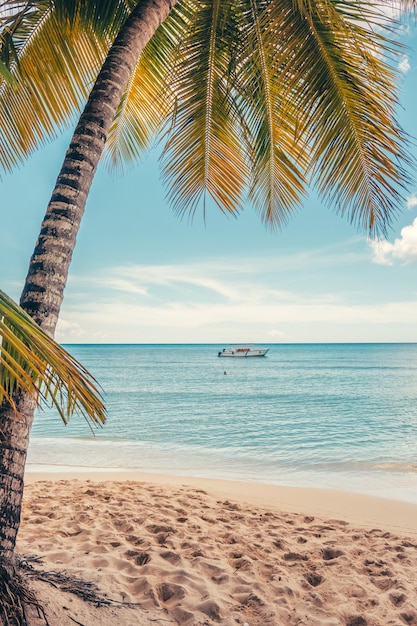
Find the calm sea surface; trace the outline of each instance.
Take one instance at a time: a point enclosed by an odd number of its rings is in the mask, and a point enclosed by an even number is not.
[[[93,374],[102,386],[108,413],[107,424],[92,434],[84,419],[75,416],[66,428],[53,410],[38,412],[33,428],[28,461],[29,465],[60,466],[75,468],[127,468],[143,471],[265,482],[285,485],[322,487],[369,493],[417,502],[417,344],[345,344],[289,345],[273,344],[266,358],[244,359],[222,359],[216,355],[223,345],[77,345],[67,347]]]

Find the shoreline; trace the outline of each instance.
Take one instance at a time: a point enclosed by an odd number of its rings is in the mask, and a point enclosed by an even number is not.
[[[417,503],[340,490],[309,487],[285,486],[265,483],[174,475],[133,471],[124,469],[90,469],[67,467],[41,469],[31,466],[25,472],[25,486],[40,481],[56,482],[61,481],[100,482],[130,482],[152,484],[170,489],[185,486],[195,489],[203,489],[218,498],[226,498],[250,507],[258,507],[276,512],[283,512],[318,516],[324,518],[341,520],[367,528],[381,528],[395,533],[411,535],[417,538]]]
[[[296,457],[291,462],[273,463],[271,458],[262,456],[261,451],[256,457],[254,448],[248,455],[230,454],[225,450],[213,448],[153,444],[149,446],[140,441],[116,440],[109,438],[40,438],[32,437],[27,464],[31,471],[103,471],[116,472],[121,471],[194,477],[232,481],[343,491],[417,504],[417,463],[396,463],[382,456],[367,463],[359,459],[332,464],[311,462],[298,464]]]

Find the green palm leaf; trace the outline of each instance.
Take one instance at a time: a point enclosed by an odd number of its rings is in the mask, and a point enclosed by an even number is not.
[[[293,3],[278,0],[270,4],[274,12],[275,28],[279,35],[279,44],[276,57],[280,64],[280,78],[288,84],[289,101],[297,114],[300,138],[304,136],[311,149],[311,169],[321,194],[343,214],[347,213],[351,221],[374,233],[384,233],[395,210],[399,208],[402,188],[409,180],[406,168],[410,161],[404,147],[406,137],[394,116],[396,85],[396,73],[383,57],[397,54],[399,49],[374,26],[386,18],[371,7],[371,3],[345,1],[336,3],[326,0],[310,1],[307,9],[296,10]]]
[[[3,19],[0,36],[1,57],[18,81],[12,87],[6,80],[0,81],[0,117],[1,121],[0,166],[6,170],[10,170],[43,143],[55,136],[58,130],[69,124],[86,100],[90,88],[104,60],[110,44],[109,35],[98,37],[91,23],[76,13],[65,18],[57,11],[51,10],[50,0],[25,5],[26,11],[16,11]],[[8,4],[20,6],[15,1]]]
[[[169,189],[168,196],[175,210],[181,213],[187,210],[192,214],[208,193],[223,211],[235,213],[241,208],[242,194],[248,179],[248,162],[241,139],[239,118],[234,99],[229,87],[229,78],[234,69],[233,49],[238,33],[230,2],[215,0],[196,3],[185,35],[178,48],[178,61],[172,76],[172,89],[175,95],[175,110],[169,130],[162,163],[163,179]]]
[[[97,384],[89,372],[68,353],[40,329],[29,316],[4,293],[0,289],[0,405],[5,401],[15,408],[14,398],[19,391],[27,392],[40,406],[51,403],[57,409],[65,424],[74,412],[81,414],[90,424],[102,424],[105,420],[105,410]]]
[[[375,234],[384,233],[401,201],[410,160],[406,150],[406,136],[395,118],[396,75],[391,60],[401,49],[382,33],[383,23],[395,31],[395,23],[380,11],[386,2],[315,0],[182,0],[157,32],[139,60],[117,112],[107,143],[107,162],[118,171],[145,151],[165,121],[171,119],[161,169],[175,211],[192,213],[209,194],[223,211],[235,213],[241,208],[246,191],[264,221],[272,226],[284,224],[294,207],[301,203],[308,174],[324,198],[353,222]],[[15,8],[15,14],[2,14],[0,41],[3,62],[20,79],[13,89],[4,78],[0,86],[0,165],[8,170],[69,122],[83,103],[112,40],[135,2],[114,0],[40,0],[27,4],[9,0],[0,5]],[[398,3],[407,10],[415,7],[415,0]]]
[[[123,171],[125,167],[134,161],[140,159],[162,127],[168,116],[173,111],[174,97],[168,78],[172,72],[171,65],[175,56],[177,47],[188,21],[188,14],[184,8],[178,7],[173,10],[167,20],[161,25],[145,48],[137,63],[135,70],[130,80],[117,112],[106,142],[106,163],[112,170]]]
[[[15,79],[7,67],[5,63],[3,63],[0,59],[0,76],[2,76],[8,84],[16,85],[16,81]]]
[[[133,0],[53,0],[53,10],[59,22],[69,21],[70,23],[95,34],[95,35],[105,39],[114,40],[121,28],[131,10],[137,3]]]
[[[248,150],[251,157],[251,183],[249,193],[249,199],[261,215],[264,222],[272,226],[280,226],[285,223],[291,210],[296,206],[300,205],[305,185],[304,173],[307,167],[307,156],[306,147],[300,138],[296,139],[297,129],[297,118],[295,109],[287,105],[286,86],[280,75],[276,57],[277,37],[273,38],[267,35],[271,25],[270,1],[247,0],[241,3],[244,9],[241,14],[242,43],[239,64],[239,72],[235,86],[238,93],[242,119],[246,127],[245,137],[249,138]]]

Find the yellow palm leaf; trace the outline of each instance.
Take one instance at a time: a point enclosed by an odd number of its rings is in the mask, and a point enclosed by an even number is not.
[[[248,180],[248,162],[239,132],[239,122],[233,95],[229,90],[228,78],[231,70],[231,50],[235,32],[230,3],[216,0],[210,2],[197,2],[186,32],[178,47],[178,61],[173,71],[171,88],[175,96],[175,109],[169,129],[163,157],[163,178],[169,189],[168,195],[175,210],[181,213],[187,210],[192,214],[208,193],[224,212],[236,213],[241,207],[242,193]]]
[[[74,412],[79,413],[91,424],[97,425],[105,422],[105,410],[97,383],[88,371],[51,338],[42,331],[29,316],[4,293],[0,289],[0,406],[4,401],[15,407],[14,399],[19,391],[27,392],[40,406],[50,403],[56,408],[65,424]]]
[[[295,206],[300,205],[305,186],[305,171],[308,163],[305,143],[297,135],[297,116],[293,108],[286,105],[286,86],[279,76],[276,59],[277,37],[268,36],[269,29],[276,24],[271,21],[270,2],[266,1],[247,0],[241,15],[240,29],[243,33],[241,51],[238,66],[239,70],[234,86],[239,96],[241,116],[246,128],[244,136],[249,139],[248,149],[251,159],[251,183],[249,193],[249,199],[261,215],[264,222],[272,227],[282,226]]]
[[[169,77],[172,71],[171,65],[176,54],[176,50],[189,18],[189,12],[186,7],[179,6],[172,11],[166,22],[161,25],[145,48],[137,63],[119,107],[109,133],[106,144],[106,160],[109,168],[119,171],[123,171],[127,165],[140,158],[150,145],[169,115],[173,111],[174,101],[174,95],[169,84]]]
[[[406,138],[394,115],[396,100],[396,76],[393,67],[383,58],[398,53],[398,49],[381,28],[385,17],[369,3],[350,2],[334,3],[329,0],[308,1],[308,9],[299,8],[305,3],[277,0],[271,3],[275,25],[268,33],[278,33],[275,57],[278,64],[278,79],[286,83],[288,104],[296,113],[299,126],[299,135],[307,141],[311,151],[310,170],[321,194],[342,213],[347,213],[351,221],[374,233],[384,232],[401,201],[401,189],[409,180],[407,170],[410,160],[404,147]]]
[[[0,81],[0,117],[1,121],[0,166],[6,170],[10,170],[48,139],[56,136],[57,131],[73,120],[86,100],[90,88],[105,58],[110,42],[108,37],[100,38],[81,21],[59,18],[59,14],[53,11],[49,2],[39,2],[16,24],[9,18],[9,23],[3,24],[0,41],[6,51],[7,37],[12,29],[14,57],[10,61],[10,68],[17,79],[17,84],[11,85],[4,79]]]

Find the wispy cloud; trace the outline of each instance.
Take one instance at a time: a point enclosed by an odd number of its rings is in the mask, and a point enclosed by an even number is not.
[[[149,343],[170,342],[252,342],[351,340],[384,340],[386,324],[401,328],[414,325],[417,318],[417,301],[395,302],[368,298],[364,301],[355,281],[351,286],[352,292],[340,281],[344,266],[354,262],[355,256],[342,250],[339,256],[330,245],[321,256],[308,253],[267,257],[218,258],[205,262],[164,265],[132,265],[103,268],[98,275],[71,278],[58,329],[58,340],[69,343],[81,341]],[[380,335],[369,338],[369,329],[381,328]]]
[[[413,194],[407,198],[407,209],[410,210],[417,206],[417,195],[415,194]]]
[[[198,263],[163,265],[131,265],[106,268],[100,276],[71,277],[70,282],[77,285],[77,292],[82,286],[90,290],[95,289],[105,295],[106,300],[112,299],[111,292],[122,292],[112,298],[129,298],[128,302],[139,302],[147,306],[164,301],[173,302],[177,299],[188,301],[192,299],[203,302],[210,300],[229,302],[261,301],[270,297],[284,299],[288,296],[286,290],[272,287],[267,279],[260,277],[271,272],[271,260],[262,259],[250,261],[242,259],[226,259]],[[276,274],[283,272],[282,265],[278,264],[273,265]]]
[[[86,331],[81,327],[79,323],[74,321],[70,321],[67,319],[60,318],[58,323],[59,327],[58,334],[62,337],[71,337],[71,341],[82,341],[86,339]]]
[[[203,302],[212,301],[221,303],[232,302],[241,304],[257,302],[294,299],[293,281],[300,277],[305,280],[306,271],[318,273],[329,268],[348,267],[366,259],[366,253],[363,239],[350,240],[348,249],[334,245],[310,251],[269,256],[216,257],[208,260],[187,263],[154,265],[132,264],[107,268],[92,276],[71,276],[69,285],[77,288],[71,291],[73,300],[79,291],[78,301],[83,298],[82,293],[87,289],[89,294],[96,293],[101,300],[109,301],[118,298],[132,304],[155,305],[160,302],[193,301]]]
[[[237,296],[237,292],[231,284],[227,284],[221,277],[231,271],[235,276],[242,274],[242,267],[237,267],[227,268],[220,264],[211,262],[210,264],[203,263],[193,264],[165,265],[156,265],[152,266],[138,265],[121,266],[111,269],[109,283],[112,286],[113,276],[124,275],[126,284],[135,284],[138,282],[147,285],[146,293],[149,293],[149,286],[188,285],[204,289],[227,298],[232,298]]]
[[[124,292],[130,293],[142,296],[146,296],[148,292],[146,288],[137,284],[132,281],[122,278],[114,276],[112,276],[105,278],[100,278],[96,279],[96,284],[101,284],[108,289]]]
[[[415,325],[417,314],[417,301],[367,305],[356,304],[352,305],[341,301],[330,302],[325,298],[306,299],[301,303],[296,295],[293,300],[266,302],[251,304],[186,303],[182,302],[166,303],[157,306],[127,305],[123,302],[109,303],[104,307],[95,302],[78,311],[65,311],[64,316],[65,327],[59,322],[59,338],[65,342],[79,341],[81,328],[85,330],[90,341],[129,342],[135,343],[170,342],[190,342],[289,341],[293,340],[326,341],[337,331],[340,340],[351,340],[355,335],[355,327],[360,328],[364,339],[379,326],[394,325],[402,327]],[[72,322],[75,335],[67,331]],[[378,340],[385,340],[383,333]],[[356,334],[356,340],[362,339]]]
[[[387,265],[393,265],[396,259],[404,263],[410,263],[417,260],[417,218],[415,218],[412,224],[405,227],[401,230],[400,237],[395,239],[393,243],[383,240],[371,241],[370,245],[373,251],[373,261],[378,264]]]
[[[409,59],[409,57],[405,55],[401,60],[398,65],[398,67],[401,73],[406,74],[410,71],[411,67]]]

